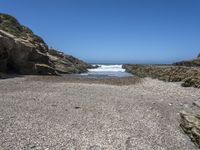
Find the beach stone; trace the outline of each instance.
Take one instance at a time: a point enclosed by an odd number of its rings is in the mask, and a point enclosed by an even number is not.
[[[200,148],[200,114],[185,112],[187,111],[183,111],[180,113],[181,119],[180,125],[183,130],[191,139],[195,144],[196,145]]]

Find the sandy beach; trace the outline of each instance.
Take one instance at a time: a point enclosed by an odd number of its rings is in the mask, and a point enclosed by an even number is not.
[[[110,83],[106,84],[108,80],[96,81],[88,79],[78,79],[66,78],[63,81],[62,77],[36,76],[25,76],[0,80],[0,149],[25,149],[80,150],[193,150],[197,149],[187,136],[183,133],[179,126],[179,111],[183,109],[185,110],[193,108],[192,102],[200,99],[200,94],[199,89],[191,88],[182,88],[179,83],[169,83],[148,78],[140,80],[133,79],[121,79],[120,84],[114,84]]]

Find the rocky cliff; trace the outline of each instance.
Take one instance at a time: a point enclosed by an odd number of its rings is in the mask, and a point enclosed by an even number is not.
[[[0,14],[0,72],[6,73],[11,72],[22,74],[43,74],[48,75],[46,74],[56,75],[59,73],[75,73],[86,72],[87,68],[91,68],[92,66],[74,57],[69,55],[65,55],[65,54],[54,49],[50,49],[47,45],[42,38],[36,35],[28,28],[22,25],[13,17],[9,15],[5,14]]]

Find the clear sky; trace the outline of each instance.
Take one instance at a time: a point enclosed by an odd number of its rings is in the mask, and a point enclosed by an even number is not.
[[[34,32],[42,37],[48,45],[80,58],[88,62],[123,63],[169,63],[180,60],[194,58],[200,51],[200,0],[0,0],[0,12],[9,14],[15,16],[22,24],[31,28]]]

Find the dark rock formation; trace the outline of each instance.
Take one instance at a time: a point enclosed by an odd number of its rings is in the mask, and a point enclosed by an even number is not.
[[[183,130],[191,139],[195,144],[197,146],[200,148],[200,115],[196,113],[190,113],[183,111],[180,114],[181,118],[180,123],[180,125]]]
[[[200,68],[198,67],[187,67],[183,66],[163,65],[123,65],[123,69],[124,67],[126,70],[126,71],[141,77],[150,77],[159,79],[165,81],[174,82],[178,82],[182,81],[183,82],[182,86],[187,86],[187,87],[191,86],[193,87],[200,88]]]
[[[56,69],[59,73],[77,73],[86,72],[88,68],[93,68],[93,66],[84,62],[83,61],[76,58],[70,55],[66,55],[62,52],[58,51],[54,49],[49,49],[48,53],[49,59],[50,57],[51,63],[52,61]]]
[[[3,72],[13,72],[23,74],[56,74],[56,71],[53,66],[49,60],[49,57],[47,56],[47,52],[45,53],[36,48],[36,46],[28,41],[20,38],[16,38],[16,37],[4,31],[0,30],[0,55],[1,53],[0,62],[0,71]],[[40,70],[45,67],[44,71]],[[48,49],[45,50],[48,51]]]
[[[92,66],[72,56],[66,55],[63,53],[53,49],[49,49],[43,39],[33,33],[30,29],[26,27],[21,25],[15,18],[9,15],[5,14],[0,14],[0,72],[12,72],[22,74],[49,74],[56,75],[59,73],[75,73],[86,72],[87,68],[91,68]]]

